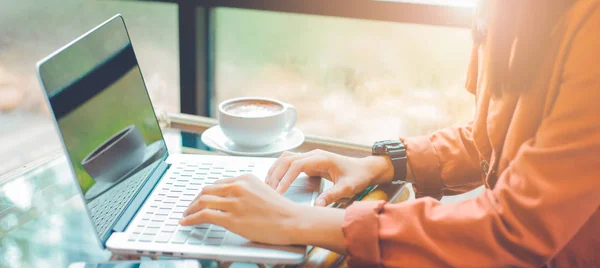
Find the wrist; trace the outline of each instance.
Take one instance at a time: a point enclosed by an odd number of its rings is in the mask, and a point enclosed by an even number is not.
[[[394,168],[389,156],[385,155],[375,155],[369,156],[364,158],[366,165],[366,170],[368,170],[372,176],[370,185],[389,183],[391,182],[394,176]]]
[[[291,228],[287,230],[290,235],[291,244],[298,245],[311,245],[320,247],[345,254],[344,235],[342,229],[345,214],[345,210],[326,207],[313,207],[299,204],[295,204],[292,208],[295,212],[295,218],[291,224]]]

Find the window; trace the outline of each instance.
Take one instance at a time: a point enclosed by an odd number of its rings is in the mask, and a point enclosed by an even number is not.
[[[36,62],[119,12],[124,16],[141,68],[155,106],[159,109],[174,112],[179,111],[179,70],[177,5],[169,3],[139,3],[116,1],[93,1],[59,0],[38,1],[32,0],[9,0],[0,2],[0,175],[20,165],[42,156],[60,146],[48,114],[47,108],[36,76],[35,67]]]
[[[467,122],[473,117],[474,99],[464,88],[464,84],[471,46],[470,29],[387,22],[227,8],[217,8],[215,12],[215,91],[217,103],[231,97],[248,96],[263,96],[272,97],[295,105],[299,113],[298,127],[306,133],[339,138],[366,144],[383,139],[396,139],[401,136],[422,135],[449,125]]]

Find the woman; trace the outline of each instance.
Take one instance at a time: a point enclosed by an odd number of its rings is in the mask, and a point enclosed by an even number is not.
[[[504,266],[537,267],[545,265],[567,267],[600,267],[600,71],[600,1],[490,0],[481,3],[474,28],[474,46],[466,89],[476,95],[476,113],[473,121],[465,125],[447,128],[425,137],[402,138],[408,157],[407,180],[413,183],[418,194],[433,196],[399,204],[387,204],[383,202],[357,202],[346,210],[296,205],[280,196],[301,171],[333,180],[336,186],[321,195],[317,205],[325,205],[341,197],[355,194],[370,185],[388,182],[394,177],[394,167],[387,156],[374,156],[358,159],[317,151],[304,154],[284,154],[273,166],[264,185],[259,179],[247,176],[222,180],[214,186],[206,187],[186,211],[182,224],[214,223],[255,241],[276,244],[306,244],[319,246],[350,255],[351,265],[421,267],[493,267]],[[436,199],[470,190],[482,184],[486,186],[486,191],[476,198],[453,204],[440,204]]]

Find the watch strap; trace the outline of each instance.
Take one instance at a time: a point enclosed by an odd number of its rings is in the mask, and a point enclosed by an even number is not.
[[[392,181],[405,181],[407,174],[407,157],[406,150],[404,146],[400,148],[396,148],[392,149],[388,148],[388,155],[391,161],[394,168],[394,176]]]
[[[392,181],[405,181],[407,174],[407,167],[408,163],[406,149],[402,141],[392,140],[382,141],[376,142],[373,146],[373,155],[388,155],[391,161],[394,168],[394,176]]]

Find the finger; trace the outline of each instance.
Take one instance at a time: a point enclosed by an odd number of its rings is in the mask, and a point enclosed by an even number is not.
[[[219,196],[223,196],[223,197],[232,195],[231,194],[231,189],[226,186],[222,186],[225,185],[230,184],[234,182],[236,178],[224,178],[226,179],[221,179],[216,181],[211,185],[207,185],[201,188],[203,189],[196,196],[193,201],[192,199],[192,203],[194,202],[204,194],[209,194]]]
[[[241,175],[241,176],[225,178],[220,179],[216,180],[213,184],[224,184],[233,183],[239,180],[240,178],[241,177],[245,175]]]
[[[204,187],[201,191],[200,196],[203,195],[212,195],[222,197],[229,197],[234,196],[238,193],[239,183],[228,183],[226,184],[216,184],[204,186]]]
[[[285,151],[285,152],[281,154],[279,158],[273,163],[269,170],[265,179],[265,183],[266,183],[269,185],[271,175],[272,175],[274,171],[280,163],[282,159],[290,156],[297,155],[297,153],[293,153],[288,151]]]
[[[233,206],[235,199],[230,198],[226,198],[212,195],[201,195],[198,199],[190,204],[183,214],[185,216],[195,213],[204,209],[212,209],[224,211],[230,211]]]
[[[303,171],[310,168],[310,166],[316,164],[320,159],[317,157],[310,157],[295,161],[294,161],[290,166],[285,174],[277,186],[276,191],[280,193],[284,193]]]
[[[206,223],[210,224],[214,224],[228,229],[229,224],[233,218],[233,216],[231,213],[219,211],[212,209],[204,209],[197,212],[189,215],[183,218],[179,221],[181,225],[185,226],[202,224]]]
[[[290,156],[283,158],[280,159],[279,163],[275,164],[277,165],[274,170],[269,179],[269,185],[274,189],[276,189],[281,180],[289,168],[292,163],[301,159],[309,156],[308,153],[306,154],[299,154]]]
[[[338,184],[320,194],[315,202],[315,206],[325,206],[342,198],[352,196],[353,193],[351,187]]]

